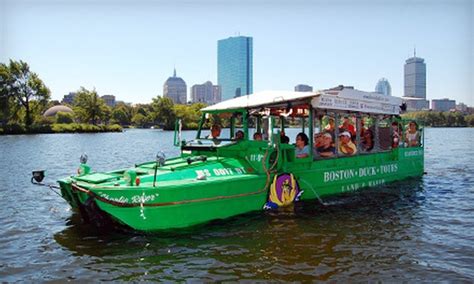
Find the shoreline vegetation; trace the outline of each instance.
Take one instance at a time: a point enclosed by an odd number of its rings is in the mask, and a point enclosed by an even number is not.
[[[67,112],[59,111],[53,115],[46,117],[42,114],[53,106],[60,105],[59,101],[50,99],[50,91],[36,73],[32,72],[26,62],[10,60],[9,64],[0,63],[0,135],[15,134],[66,133],[122,132],[124,128],[151,128],[167,130],[174,130],[176,120],[181,118],[183,130],[197,130],[202,110],[207,104],[197,103],[184,105],[176,104],[169,98],[156,95],[150,104],[128,104],[120,102],[112,107],[105,104],[104,100],[98,95],[95,89],[91,90],[81,87],[76,92],[74,100],[71,104],[62,104],[70,108]],[[474,127],[474,109],[469,107],[467,112],[445,112],[423,111],[404,113],[402,117],[419,121],[427,127]],[[226,128],[230,123],[230,117],[213,116],[203,126],[209,128],[212,124],[217,123]],[[299,120],[289,120],[289,126],[295,126],[300,125]]]
[[[457,111],[437,112],[439,111],[422,111],[408,112],[401,115],[403,118],[416,120],[426,127],[474,127],[474,113],[471,107],[469,110],[471,112],[464,113]]]
[[[60,133],[118,132],[127,127],[140,128],[149,128],[153,127],[157,129],[173,130],[177,119],[182,119],[182,129],[197,129],[201,114],[200,110],[207,105],[200,103],[181,105],[175,105],[171,99],[162,97],[158,95],[152,99],[151,104],[128,104],[121,102],[109,107],[98,94],[95,89],[91,90],[81,87],[76,92],[74,100],[71,104],[61,104],[69,108],[64,111],[59,111],[48,116],[44,116],[45,112],[53,106],[61,105],[59,101],[50,99],[50,91],[36,73],[32,72],[26,62],[10,60],[9,63],[0,63],[0,135],[13,134]]]

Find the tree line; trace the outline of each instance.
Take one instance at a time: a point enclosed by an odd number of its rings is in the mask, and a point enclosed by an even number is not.
[[[0,134],[13,133],[62,132],[88,132],[111,131],[121,131],[122,127],[129,127],[148,128],[153,126],[169,130],[174,129],[176,119],[180,118],[184,129],[196,129],[201,115],[200,109],[207,105],[200,103],[189,105],[175,105],[171,99],[158,96],[152,99],[152,103],[146,104],[129,105],[124,103],[118,103],[113,107],[107,106],[97,93],[95,89],[91,90],[82,87],[77,91],[73,104],[67,105],[73,109],[73,113],[59,112],[53,117],[44,117],[43,113],[49,108],[60,103],[51,99],[51,92],[37,74],[31,71],[27,62],[10,60],[9,64],[0,63]]]
[[[430,127],[474,127],[474,114],[466,114],[459,112],[449,112],[427,111],[417,111],[415,112],[409,112],[402,115],[403,118],[409,119],[413,119],[420,122],[424,125]]]

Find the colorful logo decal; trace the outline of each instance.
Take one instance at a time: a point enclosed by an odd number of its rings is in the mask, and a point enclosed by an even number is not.
[[[300,196],[304,192],[299,190],[299,187],[297,182],[292,174],[288,174],[284,174],[276,175],[270,188],[270,191],[268,201],[264,206],[264,209],[276,209],[279,207],[283,207],[291,204],[295,201],[298,201]]]

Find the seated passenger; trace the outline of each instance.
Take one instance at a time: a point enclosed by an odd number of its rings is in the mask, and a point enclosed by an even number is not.
[[[351,124],[349,117],[344,117],[343,124],[339,127],[339,131],[342,132],[346,131],[350,133],[352,135],[350,136],[355,138],[356,133],[354,125]]]
[[[284,131],[281,131],[280,134],[280,140],[281,138],[280,142],[283,144],[288,144],[289,142],[290,141],[288,136],[286,136]]]
[[[263,140],[262,134],[259,132],[255,132],[253,136],[253,139],[259,141]]]
[[[242,130],[238,130],[235,134],[235,140],[240,141],[238,140],[243,140],[244,138],[244,132]]]
[[[339,136],[340,142],[339,140],[338,151],[338,152],[344,155],[349,156],[353,155],[357,153],[357,148],[353,142],[351,140],[351,134],[347,131],[345,131],[339,134]]]
[[[329,118],[328,123],[328,124],[324,129],[324,131],[331,134],[333,140],[335,140],[335,122],[334,118]]]
[[[333,144],[332,137],[330,133],[324,133],[321,137],[321,141],[320,146],[316,148],[316,152],[318,156],[325,157],[330,157],[334,156],[335,152],[335,148]]]
[[[392,129],[392,148],[396,148],[399,146],[400,138],[400,133],[399,126],[398,122],[395,121],[391,123]]]
[[[305,158],[309,156],[310,152],[310,147],[308,146],[309,140],[306,134],[305,134],[301,132],[296,137],[296,148],[295,153],[297,158]]]
[[[206,137],[209,139],[216,139],[220,136],[221,130],[221,129],[220,125],[216,124],[213,124],[211,128],[211,134]]]
[[[366,129],[362,138],[361,144],[360,145],[363,151],[368,152],[369,152],[373,149],[374,145],[374,141],[372,132],[370,129]]]
[[[405,134],[405,142],[408,148],[409,147],[415,147],[419,146],[419,133],[417,130],[417,125],[415,121],[411,121],[409,124],[409,130],[408,128]]]
[[[314,136],[314,148],[317,148],[321,146],[323,142],[323,137],[324,133],[315,133]]]

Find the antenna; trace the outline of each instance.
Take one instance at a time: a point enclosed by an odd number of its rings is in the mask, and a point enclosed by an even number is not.
[[[416,44],[414,47],[414,57],[416,57]]]

